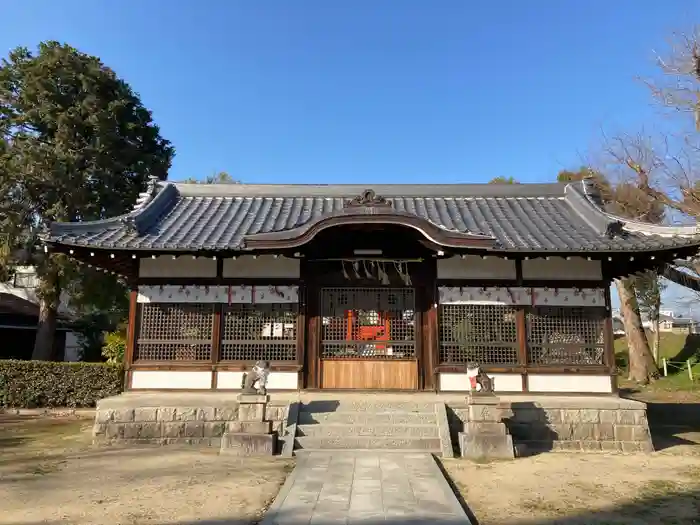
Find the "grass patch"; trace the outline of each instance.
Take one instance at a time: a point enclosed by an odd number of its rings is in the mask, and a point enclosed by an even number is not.
[[[626,337],[621,337],[615,340],[615,349],[616,361],[619,372],[618,385],[623,389],[627,389],[640,394],[654,396],[680,392],[695,396],[700,396],[700,334],[688,334],[666,333],[662,332],[659,347],[659,359],[665,358],[669,363],[668,376],[663,376],[649,385],[640,386],[635,383],[627,381],[628,347]],[[687,369],[679,369],[678,365],[683,366],[690,358],[694,380],[690,379]],[[647,333],[650,344],[653,339],[653,334]],[[659,366],[663,374],[661,362]]]

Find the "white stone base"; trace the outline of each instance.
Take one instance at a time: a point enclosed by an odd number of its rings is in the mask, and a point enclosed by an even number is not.
[[[586,394],[609,394],[613,392],[611,379],[610,375],[570,374],[535,374],[528,374],[528,392],[533,394],[542,393],[556,393],[565,394],[569,393]],[[495,393],[523,393],[522,374],[496,373],[487,373],[493,380]],[[439,390],[443,392],[468,392],[472,390],[466,373],[439,373]]]
[[[267,390],[298,390],[298,372],[279,372],[271,371],[268,377]],[[219,371],[217,374],[217,389],[237,390],[241,388],[243,371]]]
[[[466,392],[471,391],[470,383],[466,373],[439,373],[439,387],[440,391],[451,392]],[[493,379],[494,387],[494,392],[522,392],[522,376],[519,374],[489,374],[487,375]]]

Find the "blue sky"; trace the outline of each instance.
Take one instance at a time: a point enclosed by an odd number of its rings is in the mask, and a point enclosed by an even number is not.
[[[653,50],[661,48],[672,31],[687,30],[700,18],[700,3],[690,0],[490,0],[330,0],[214,0],[171,2],[160,0],[81,1],[3,0],[0,21],[0,53],[19,45],[34,47],[40,40],[59,39],[98,56],[134,87],[177,152],[170,178],[200,177],[222,170],[245,182],[364,183],[381,182],[484,182],[496,176],[512,176],[523,182],[551,181],[561,169],[578,167],[601,143],[601,131],[632,131],[652,127],[660,118],[645,87],[635,77],[654,75]]]

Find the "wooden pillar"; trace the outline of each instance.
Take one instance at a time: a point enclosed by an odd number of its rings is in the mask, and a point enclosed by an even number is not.
[[[212,373],[211,382],[211,390],[217,389],[218,381],[218,364],[220,361],[222,337],[223,315],[223,304],[214,304],[214,313],[212,335],[211,369]],[[218,257],[216,261],[216,280],[217,284],[223,283],[223,258]]]
[[[129,297],[129,310],[127,332],[126,350],[124,366],[125,370],[124,389],[128,391],[131,387],[132,364],[133,365],[136,346],[136,342],[138,337],[138,304],[137,300],[138,296],[138,287],[135,282],[131,282]]]
[[[214,312],[212,336],[212,351],[211,356],[212,368],[211,389],[213,390],[217,388],[218,377],[217,366],[220,360],[220,356],[222,337],[222,328],[223,304],[214,304]]]
[[[528,365],[527,344],[527,332],[526,307],[520,307],[516,312],[516,336],[518,351],[518,363],[522,370],[522,392],[529,392],[527,369]]]
[[[607,283],[605,289],[605,295],[606,315],[604,323],[604,362],[610,372],[611,382],[611,392],[618,393],[617,374],[617,369],[615,357],[614,342],[614,337],[612,319],[612,308],[610,287],[610,283]]]
[[[302,261],[301,268],[301,279],[305,286],[306,297],[305,328],[305,347],[303,355],[304,388],[315,389],[320,388],[320,365],[319,361],[321,326],[319,295],[320,291],[318,281],[315,274],[313,264],[306,261]]]
[[[300,390],[304,388],[306,383],[305,381],[306,373],[304,364],[306,353],[306,338],[307,316],[307,291],[306,286],[302,280],[298,286],[298,303],[297,324],[296,328],[297,332],[296,355],[299,368],[297,385]]]
[[[421,338],[419,348],[422,352],[421,361],[422,388],[426,390],[439,390],[439,381],[436,369],[439,363],[438,310],[437,263],[434,259],[423,262],[423,273],[422,286],[418,289],[420,322],[421,326],[420,334]]]

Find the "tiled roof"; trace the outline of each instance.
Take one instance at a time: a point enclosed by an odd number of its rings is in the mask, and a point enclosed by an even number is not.
[[[700,239],[695,226],[673,227],[637,223],[610,216],[597,207],[586,183],[553,184],[491,185],[377,185],[371,189],[391,202],[393,210],[409,213],[446,230],[489,235],[497,240],[498,251],[537,252],[596,252],[647,251],[700,244]],[[123,217],[88,223],[56,223],[52,225],[48,243],[114,249],[172,251],[242,249],[245,236],[290,230],[342,211],[347,201],[361,194],[366,188],[353,185],[218,185],[161,183],[147,202],[140,202],[138,209]]]

